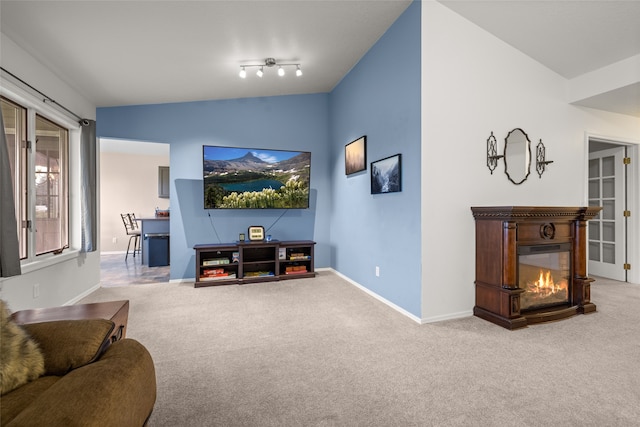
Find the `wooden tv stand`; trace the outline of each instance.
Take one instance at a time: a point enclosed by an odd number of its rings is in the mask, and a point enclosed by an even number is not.
[[[196,253],[195,287],[274,281],[298,278],[310,278],[315,277],[314,264],[314,241],[305,240],[293,241],[251,241],[217,244],[199,244],[194,246]]]

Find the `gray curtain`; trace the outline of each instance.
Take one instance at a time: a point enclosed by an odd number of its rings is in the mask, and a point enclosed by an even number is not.
[[[2,115],[0,112],[0,237],[0,277],[9,277],[21,274],[20,256],[17,226],[17,221],[15,213],[15,202],[13,190],[13,183],[6,140],[4,124]]]
[[[96,121],[84,119],[81,122],[81,152],[80,156],[81,170],[81,227],[82,245],[81,250],[84,252],[92,252],[97,250],[97,181],[96,176],[97,172],[96,168],[97,158]]]

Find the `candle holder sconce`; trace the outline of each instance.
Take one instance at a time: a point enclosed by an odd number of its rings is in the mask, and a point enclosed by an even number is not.
[[[538,145],[536,146],[536,170],[540,179],[545,170],[547,165],[554,162],[545,159],[546,155],[546,149],[540,138]]]
[[[492,175],[495,168],[496,170],[497,164],[499,159],[504,157],[504,155],[498,155],[498,144],[496,139],[492,131],[490,136],[487,140],[487,165]]]

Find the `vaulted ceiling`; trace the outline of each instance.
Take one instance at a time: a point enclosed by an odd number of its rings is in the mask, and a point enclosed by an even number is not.
[[[251,1],[23,1],[1,0],[0,5],[0,30],[98,107],[325,92],[331,91],[412,2],[399,0],[323,1],[302,0],[286,1],[255,0]],[[441,3],[567,79],[574,79],[640,54],[640,1],[590,1],[475,1],[455,0]],[[609,89],[577,104],[640,117],[640,69],[635,84]],[[302,64],[303,77],[295,77],[291,68],[284,77],[278,77],[273,69],[265,69],[264,78],[255,77],[255,69],[247,69],[247,79],[239,79],[238,72],[242,64],[262,64],[268,56],[281,62]],[[11,71],[10,63],[2,66]]]

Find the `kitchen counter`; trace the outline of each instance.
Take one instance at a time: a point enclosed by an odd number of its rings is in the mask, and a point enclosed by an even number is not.
[[[170,232],[170,224],[169,217],[154,217],[149,217],[137,218],[140,224],[142,244],[142,264],[149,265],[149,239],[144,236],[148,235],[156,235],[163,234],[169,236]]]

